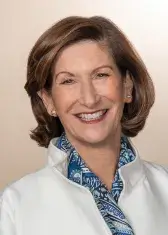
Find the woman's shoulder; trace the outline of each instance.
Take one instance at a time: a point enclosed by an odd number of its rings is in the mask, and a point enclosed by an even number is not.
[[[53,169],[48,165],[40,170],[36,172],[27,175],[18,180],[10,185],[4,189],[0,196],[0,222],[5,230],[12,229],[14,225],[13,221],[15,221],[15,216],[19,216],[19,220],[29,211],[39,211],[41,204],[45,207],[48,202],[49,207],[52,207],[53,200],[55,202],[56,206],[60,204],[60,200],[64,192],[63,191],[60,186],[60,182],[59,177],[56,177],[56,174],[53,173]],[[9,234],[13,234],[13,231]],[[57,198],[57,200],[54,199]]]
[[[33,173],[28,174],[23,177],[20,179],[14,182],[9,185],[1,192],[0,197],[0,204],[2,207],[2,204],[5,205],[16,203],[17,204],[20,200],[20,199],[25,197],[29,195],[37,194],[41,189],[42,188],[47,184],[47,180],[51,181],[51,176],[50,178],[51,173],[51,169],[49,167],[45,167]]]
[[[152,174],[152,175],[157,177],[159,176],[166,177],[168,181],[168,166],[159,164],[152,162],[147,161],[143,161],[144,168],[145,172],[147,175]]]

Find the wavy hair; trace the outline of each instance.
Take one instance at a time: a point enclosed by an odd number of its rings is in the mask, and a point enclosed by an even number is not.
[[[124,105],[123,116],[121,122],[123,135],[124,134],[129,137],[134,137],[143,129],[150,110],[154,102],[154,97],[155,97],[153,84],[149,74],[143,62],[134,48],[126,37],[116,25],[110,20],[100,16],[88,17],[71,16],[63,19],[56,23],[50,28],[37,40],[30,53],[27,66],[27,81],[25,85],[25,89],[30,97],[32,109],[37,122],[37,127],[31,131],[31,138],[36,141],[40,146],[47,147],[52,138],[60,136],[64,129],[58,117],[56,118],[49,115],[40,98],[37,93],[42,89],[46,89],[46,91],[50,92],[52,85],[53,75],[52,71],[60,52],[67,46],[83,40],[92,40],[98,42],[104,42],[107,46],[108,50],[122,75],[125,76],[127,71],[130,74],[133,82],[133,97],[132,102]]]

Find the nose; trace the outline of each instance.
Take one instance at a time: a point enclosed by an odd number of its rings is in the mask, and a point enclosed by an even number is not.
[[[97,93],[95,88],[91,80],[90,82],[86,82],[83,84],[81,84],[80,101],[79,99],[80,104],[81,104],[87,107],[88,108],[93,108],[99,103],[100,99],[100,95]]]

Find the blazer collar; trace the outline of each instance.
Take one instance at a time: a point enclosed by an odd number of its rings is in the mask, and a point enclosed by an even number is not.
[[[119,172],[121,177],[123,181],[124,187],[124,192],[127,193],[131,192],[133,187],[137,184],[137,182],[145,176],[144,170],[143,167],[143,161],[141,160],[137,151],[130,140],[129,138],[129,140],[130,144],[135,154],[135,160],[125,165],[119,169]],[[62,151],[56,147],[56,143],[58,138],[55,138],[51,140],[47,151],[48,161],[49,166],[54,167],[64,176],[67,178],[68,168],[68,153],[66,153]]]
[[[121,177],[123,181],[124,187],[123,194],[130,193],[132,190],[134,186],[136,186],[139,181],[145,177],[145,174],[143,165],[143,161],[139,156],[138,152],[130,140],[129,138],[129,142],[131,146],[133,151],[134,151],[135,157],[134,161],[131,162],[125,165],[119,169],[119,172]]]

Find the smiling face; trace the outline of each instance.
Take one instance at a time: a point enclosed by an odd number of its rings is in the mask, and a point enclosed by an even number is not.
[[[106,48],[93,41],[81,41],[66,48],[62,51],[55,65],[52,90],[51,92],[51,96],[44,91],[41,92],[41,96],[50,116],[53,109],[55,110],[61,122],[70,141],[73,143],[77,141],[90,144],[102,144],[116,135],[121,135],[121,123],[120,123],[123,112],[124,102],[131,103],[131,97],[130,97],[132,89],[132,82],[130,78],[122,78],[112,58],[108,53]]]

